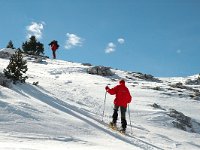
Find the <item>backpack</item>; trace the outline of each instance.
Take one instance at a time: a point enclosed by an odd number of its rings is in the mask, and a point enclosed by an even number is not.
[[[59,47],[58,42],[55,40],[54,40],[48,45],[50,45],[52,50],[57,50]]]

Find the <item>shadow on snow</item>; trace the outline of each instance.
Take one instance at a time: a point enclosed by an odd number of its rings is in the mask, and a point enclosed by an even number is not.
[[[82,110],[75,106],[69,104],[55,97],[52,97],[46,94],[47,91],[43,91],[43,90],[37,87],[32,85],[24,84],[25,85],[20,85],[16,88],[14,88],[15,91],[23,95],[25,95],[29,97],[33,97],[50,106],[53,108],[68,114],[83,121],[97,129],[102,131],[122,141],[132,145],[136,146],[140,148],[149,149],[162,149],[152,144],[139,139],[130,135],[126,136],[113,132],[109,129],[107,129],[101,126],[105,126],[106,124],[96,118],[88,113],[88,112]],[[93,122],[95,121],[96,123]]]

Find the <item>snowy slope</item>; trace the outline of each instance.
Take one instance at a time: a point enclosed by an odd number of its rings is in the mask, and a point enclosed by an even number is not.
[[[145,81],[131,76],[131,74],[124,71],[116,70],[112,70],[116,75],[112,77],[104,77],[96,75],[91,75],[85,72],[88,66],[84,66],[78,63],[66,62],[67,61],[45,59],[42,63],[36,63],[31,60],[28,61],[28,69],[27,74],[29,78],[25,84],[21,84],[13,85],[11,89],[0,86],[0,150],[42,150],[47,149],[51,150],[76,149],[98,149],[102,150],[113,149],[118,150],[125,149],[129,150],[146,149],[182,149],[200,149],[200,134],[199,127],[200,101],[189,98],[190,91],[182,90],[183,96],[179,95],[180,90],[169,90],[169,84],[180,82],[184,82],[186,78],[162,78],[163,83],[151,82]],[[133,101],[130,105],[130,114],[132,126],[132,131],[128,114],[127,115],[128,126],[127,131],[128,135],[122,135],[109,129],[105,124],[111,121],[114,97],[107,94],[104,121],[102,122],[103,105],[105,93],[104,87],[108,84],[111,88],[118,83],[118,78],[125,78],[127,82],[127,86],[130,90],[133,97]],[[195,127],[195,132],[184,131],[176,128],[172,125],[173,119],[166,114],[170,108],[175,109],[190,117],[197,123]],[[0,59],[0,73],[8,66],[9,59]],[[154,103],[159,104],[163,109],[156,109],[151,106]],[[158,86],[165,90],[161,91],[151,89]],[[38,86],[31,84],[38,81]],[[194,88],[200,89],[199,85]],[[120,126],[120,119],[117,124]],[[188,78],[194,78],[194,76]]]

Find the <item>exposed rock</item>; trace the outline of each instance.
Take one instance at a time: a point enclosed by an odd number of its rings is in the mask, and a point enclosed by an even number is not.
[[[191,79],[186,80],[185,84],[188,85],[200,85],[200,77],[196,78],[198,79],[191,80]]]
[[[164,91],[164,89],[158,86],[151,88],[154,90],[160,91]]]
[[[168,93],[164,92],[165,93],[161,93],[168,96],[172,96],[173,94],[172,93]]]
[[[199,90],[197,89],[192,88],[187,86],[185,86],[181,83],[180,82],[178,83],[169,85],[172,86],[170,87],[177,88],[184,89],[195,92],[199,92]]]
[[[173,121],[172,122],[172,123],[174,126],[175,127],[182,130],[186,131],[186,129],[187,129],[185,125],[180,123],[181,122]]]
[[[200,100],[200,97],[198,96],[193,97],[194,100]]]
[[[130,74],[134,77],[144,80],[153,82],[157,82],[162,83],[162,81],[149,74],[143,74],[139,72],[131,72],[133,73],[128,73]],[[129,78],[131,78],[130,76]]]
[[[194,92],[194,94],[190,94],[189,97],[195,100],[200,100],[200,92]]]
[[[37,82],[33,82],[33,85],[38,86],[39,82],[38,80]]]
[[[110,67],[99,66],[95,66],[93,67],[88,68],[87,72],[90,74],[94,74],[104,76],[111,76],[115,74],[110,70]]]
[[[88,63],[82,63],[82,65],[87,66],[92,66],[92,64]]]
[[[163,108],[159,105],[155,103],[151,105],[153,108],[157,109],[166,110]]]
[[[192,131],[192,119],[190,117],[186,116],[182,113],[177,111],[174,109],[170,109],[168,115],[173,118],[176,119],[172,122],[175,127],[181,129],[185,131],[187,131],[187,130],[189,127]]]
[[[127,79],[134,80],[132,77],[126,76]]]

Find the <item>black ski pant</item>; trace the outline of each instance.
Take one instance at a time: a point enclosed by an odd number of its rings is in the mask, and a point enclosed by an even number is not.
[[[114,108],[113,117],[112,115],[113,119],[113,123],[116,123],[118,118],[118,111],[120,107],[121,115],[121,124],[123,129],[126,129],[127,124],[126,117],[126,110],[127,108],[120,106],[116,106],[115,104]]]
[[[53,58],[54,59],[56,59],[56,50],[52,50]]]

